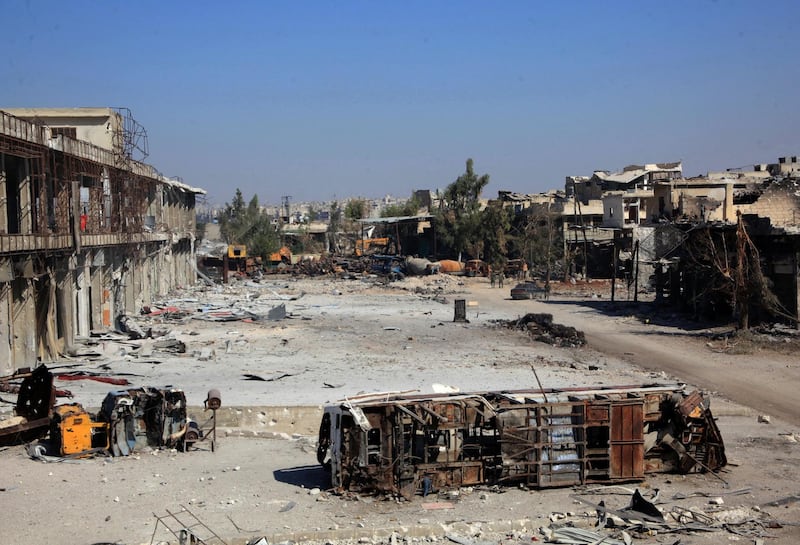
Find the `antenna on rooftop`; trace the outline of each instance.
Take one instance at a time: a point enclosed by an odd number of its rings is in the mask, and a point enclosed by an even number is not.
[[[120,154],[127,160],[135,160],[142,161],[148,157],[149,153],[149,147],[146,129],[134,119],[130,109],[123,107],[112,108],[120,115],[119,123],[114,125],[112,134],[114,149],[115,152]]]

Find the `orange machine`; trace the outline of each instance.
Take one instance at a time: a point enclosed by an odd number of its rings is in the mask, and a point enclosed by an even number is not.
[[[376,252],[374,251],[385,252],[390,244],[390,238],[386,237],[382,237],[380,238],[373,238],[357,239],[355,242],[355,255],[360,256]]]
[[[245,245],[228,245],[228,258],[232,259],[247,258],[247,250]]]
[[[287,246],[283,246],[276,252],[270,254],[269,259],[270,265],[276,265],[282,262],[288,265],[290,265],[292,261],[292,255],[291,251]]]
[[[78,455],[88,452],[95,448],[108,448],[108,423],[98,423],[93,421],[89,413],[85,411],[80,404],[67,404],[55,407],[51,422],[51,440],[61,456]]]

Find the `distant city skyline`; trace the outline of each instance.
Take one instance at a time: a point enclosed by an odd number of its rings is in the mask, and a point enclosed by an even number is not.
[[[473,158],[476,172],[492,176],[484,196],[496,196],[498,190],[531,193],[562,188],[567,175],[590,175],[594,169],[619,170],[629,164],[681,161],[687,176],[777,160],[779,156],[800,155],[797,53],[800,49],[800,3],[784,0],[767,3],[743,1],[612,2],[421,2],[314,2],[160,3],[34,2],[10,0],[3,6],[8,29],[2,38],[5,74],[0,107],[125,106],[147,130],[151,149],[147,161],[168,176],[181,176],[188,184],[208,190],[209,205],[224,205],[239,187],[247,199],[256,193],[262,203],[277,203],[284,194],[296,201],[321,201],[349,197],[410,196],[412,190],[444,188],[464,172],[466,159]]]

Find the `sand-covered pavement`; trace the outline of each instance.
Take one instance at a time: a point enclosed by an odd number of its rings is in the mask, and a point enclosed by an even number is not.
[[[649,355],[661,351],[676,358],[690,358],[698,365],[716,365],[731,375],[739,368],[770,365],[774,370],[793,365],[784,355],[759,353],[727,360],[709,349],[704,340],[673,326],[648,324],[622,311],[611,317],[556,295],[550,302],[510,301],[507,290],[491,289],[485,279],[438,277],[413,278],[384,287],[373,279],[362,280],[269,278],[260,283],[239,283],[226,288],[187,290],[164,303],[194,309],[204,306],[250,309],[258,317],[277,304],[286,304],[288,319],[215,322],[191,319],[138,318],[144,326],[186,343],[185,354],[163,353],[142,343],[105,339],[89,348],[101,357],[74,356],[68,369],[84,369],[128,378],[135,385],[173,385],[185,390],[190,405],[200,406],[209,388],[220,388],[225,406],[318,406],[356,393],[395,390],[431,391],[435,383],[471,390],[536,387],[531,364],[546,387],[688,381],[673,369],[662,370]],[[325,474],[316,465],[313,435],[285,440],[222,436],[216,452],[143,452],[133,457],[47,465],[29,460],[21,446],[0,451],[0,506],[4,514],[0,543],[150,543],[157,515],[185,504],[230,543],[265,534],[274,542],[300,540],[309,536],[320,542],[390,542],[381,531],[395,530],[400,539],[442,539],[452,522],[470,523],[474,535],[484,525],[482,541],[531,541],[553,513],[573,513],[565,519],[591,529],[595,510],[575,503],[573,489],[544,491],[471,489],[444,500],[452,504],[450,509],[432,509],[421,500],[401,503],[373,498],[349,499],[325,494]],[[655,475],[639,486],[648,494],[658,487],[665,511],[678,507],[707,511],[740,508],[739,516],[800,523],[799,503],[769,508],[766,504],[798,493],[798,425],[773,416],[770,424],[757,423],[765,408],[727,401],[720,395],[712,401],[732,465],[723,475],[729,486],[710,476]],[[496,321],[551,310],[558,321],[586,330],[589,347],[559,348],[531,341],[525,333],[497,326]],[[721,530],[711,533],[648,536],[636,542],[708,544],[751,539]],[[62,382],[85,407],[98,407],[110,385],[90,381]],[[772,543],[789,545],[800,540],[800,527],[787,524],[766,530]],[[612,490],[585,497],[623,508],[629,497]],[[454,301],[458,297],[477,303],[468,307],[469,323],[453,323]],[[490,523],[527,519],[524,531],[494,532]],[[607,333],[615,341],[608,346],[592,344]],[[709,498],[696,492],[724,499],[722,505],[709,505]],[[651,370],[638,367],[636,357],[651,362]],[[245,380],[245,375],[256,375],[266,380]]]

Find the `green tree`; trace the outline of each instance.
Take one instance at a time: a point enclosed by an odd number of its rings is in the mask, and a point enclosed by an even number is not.
[[[279,236],[268,215],[260,209],[258,196],[254,195],[246,206],[241,190],[237,188],[235,195],[231,203],[227,204],[220,218],[220,231],[225,241],[229,244],[243,244],[247,246],[248,254],[265,258],[279,247]]]
[[[224,210],[219,219],[220,225],[220,232],[224,241],[230,244],[238,243],[238,238],[245,212],[245,202],[241,190],[237,188],[233,199],[230,203],[226,203]]]
[[[365,199],[350,199],[345,206],[344,215],[346,219],[353,221],[365,218],[368,216],[369,210],[369,205]]]
[[[473,168],[473,161],[470,157],[466,162],[466,172],[460,176],[446,188],[440,202],[440,209],[437,214],[437,231],[442,241],[456,253],[467,251],[470,247],[475,248],[478,241],[481,237],[479,233],[480,219],[480,197],[483,189],[489,182],[489,175],[485,174],[480,176],[476,175]]]

